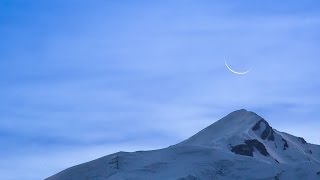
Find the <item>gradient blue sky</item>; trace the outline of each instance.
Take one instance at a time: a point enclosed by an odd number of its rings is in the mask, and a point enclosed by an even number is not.
[[[243,1],[167,0],[162,1],[96,0],[89,1],[63,0],[46,1],[42,0],[1,0],[0,6],[0,179],[13,180],[42,179],[70,166],[121,150],[126,151],[142,150],[164,147],[181,141],[214,122],[231,111],[243,108],[254,111],[267,119],[274,128],[299,136],[303,136],[308,142],[320,144],[319,122],[320,96],[320,60],[320,1],[284,0],[280,2],[275,0],[265,1],[241,0]],[[238,76],[229,72],[224,65],[224,56],[232,67],[240,71],[252,68],[251,72],[244,76]]]

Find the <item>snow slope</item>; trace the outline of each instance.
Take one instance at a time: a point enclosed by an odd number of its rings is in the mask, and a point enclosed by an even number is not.
[[[275,130],[263,118],[252,112],[244,110],[238,110],[219,120],[188,139],[178,144],[162,149],[150,151],[126,152],[120,152],[103,157],[96,160],[72,167],[46,179],[49,180],[84,180],[123,179],[178,179],[183,180],[206,179],[305,179],[315,180],[320,178],[320,146],[307,143],[303,138],[297,137]]]

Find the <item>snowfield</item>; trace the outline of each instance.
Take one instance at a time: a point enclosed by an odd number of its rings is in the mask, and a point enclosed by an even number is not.
[[[229,114],[225,117],[209,126],[188,139],[182,142],[167,148],[152,151],[120,152],[113,154],[82,164],[67,169],[46,179],[49,180],[102,180],[106,179],[111,180],[133,179],[171,180],[222,179],[265,180],[269,179],[280,180],[298,180],[302,179],[307,180],[320,180],[320,146],[307,143],[303,138],[290,135],[276,130],[271,127],[268,122],[258,115],[252,112],[244,110],[239,110]]]

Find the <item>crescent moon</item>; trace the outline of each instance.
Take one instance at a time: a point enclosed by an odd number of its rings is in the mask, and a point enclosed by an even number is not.
[[[233,73],[240,75],[243,75],[248,73],[248,71],[249,73],[251,69],[248,70],[243,72],[238,72],[230,68],[227,63],[225,59],[225,64],[228,69]]]

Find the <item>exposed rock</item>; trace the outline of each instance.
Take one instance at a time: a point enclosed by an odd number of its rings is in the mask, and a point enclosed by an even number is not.
[[[115,156],[117,157],[112,158],[110,162],[107,164],[113,165],[114,170],[115,169],[119,169],[119,156]]]
[[[307,142],[303,139],[305,138],[299,137],[298,136],[299,141],[303,144],[307,144]]]
[[[256,131],[260,129],[260,123],[264,120],[262,119],[256,123],[252,128],[253,131]]]
[[[236,154],[242,155],[249,156],[253,157],[253,148],[249,146],[246,144],[243,144],[239,145],[232,147],[231,151],[235,153]]]
[[[242,144],[232,147],[231,151],[235,153],[235,154],[246,155],[244,156],[249,156],[253,157],[254,148],[256,148],[261,154],[265,156],[269,156],[269,153],[267,151],[265,147],[262,143],[255,139],[251,140],[245,140],[245,144]]]
[[[271,127],[271,133],[268,139],[268,140],[273,141],[274,141],[274,133]]]
[[[284,143],[283,150],[285,150],[289,147],[287,142],[283,137],[282,140]]]
[[[266,127],[265,128],[262,133],[261,136],[262,139],[265,140],[268,138],[268,140],[273,141],[274,141],[274,133],[272,128],[268,123],[268,122],[263,119],[262,119],[256,123],[252,128],[253,131],[256,131],[260,129],[260,124],[263,123],[264,123]]]
[[[254,147],[263,155],[266,156],[270,155],[269,154],[266,149],[264,145],[265,144],[263,144],[257,140],[255,139],[253,140],[246,140],[245,143]]]

